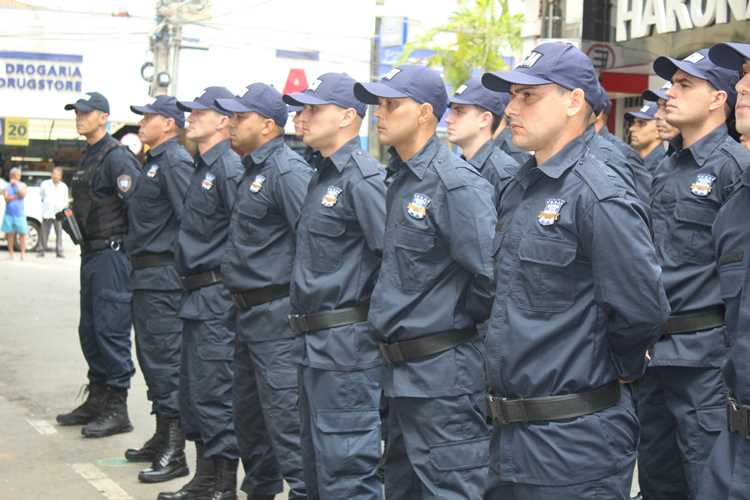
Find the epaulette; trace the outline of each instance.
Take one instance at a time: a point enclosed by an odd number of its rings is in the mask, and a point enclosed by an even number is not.
[[[373,158],[360,149],[356,149],[351,156],[357,165],[364,179],[365,178],[375,176],[380,174],[385,175],[384,168]]]

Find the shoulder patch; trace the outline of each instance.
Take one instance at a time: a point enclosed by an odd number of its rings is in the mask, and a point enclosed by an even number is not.
[[[385,174],[384,168],[373,158],[368,154],[360,149],[357,149],[352,156],[353,159],[357,165],[363,177],[365,178],[374,176],[380,173]]]
[[[599,201],[625,195],[625,189],[617,185],[615,178],[608,176],[607,168],[601,161],[591,158],[575,167],[578,176],[586,183]]]

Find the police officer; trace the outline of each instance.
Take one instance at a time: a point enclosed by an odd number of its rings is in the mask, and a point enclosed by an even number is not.
[[[129,271],[124,242],[128,229],[126,202],[140,173],[138,162],[130,151],[107,133],[106,129],[110,108],[107,99],[99,92],[88,92],[85,97],[65,106],[65,110],[75,110],[77,131],[86,138],[87,146],[72,180],[73,211],[82,235],[81,288],[79,335],[83,353],[88,365],[88,397],[83,404],[69,413],[57,415],[59,425],[83,425],[82,434],[86,437],[95,438],[133,431],[127,410],[127,393],[134,370],[131,355],[130,332],[131,328],[129,278]]]
[[[630,119],[632,122],[629,128],[631,145],[639,153],[644,165],[649,172],[653,172],[666,154],[663,144],[656,127],[656,121],[655,117],[658,107],[656,103],[645,103],[639,111],[626,113],[626,118]]]
[[[507,184],[518,169],[518,163],[501,149],[492,141],[492,136],[501,121],[505,106],[500,93],[491,91],[483,86],[479,77],[470,79],[457,89],[454,96],[450,99],[446,122],[449,141],[462,149],[462,158],[471,164],[494,188],[493,203],[497,205]]]
[[[655,90],[648,89],[642,93],[642,99],[657,102],[657,110],[654,116],[656,125],[657,132],[661,140],[665,142],[666,148],[666,156],[670,155],[674,152],[674,148],[671,143],[679,134],[679,130],[666,121],[666,105],[668,98],[666,93],[672,86],[671,82],[666,82],[663,86]]]
[[[326,73],[313,82],[306,91],[283,96],[288,105],[303,105],[304,142],[321,153],[303,205],[297,228],[296,254],[292,276],[290,325],[293,331],[304,338],[305,350],[300,376],[303,459],[308,498],[325,500],[342,498],[362,500],[383,498],[376,471],[380,455],[379,407],[381,390],[382,362],[367,317],[370,297],[381,260],[385,219],[385,173],[383,168],[361,148],[358,134],[367,108],[353,96],[354,79],[343,73]]]
[[[493,136],[496,144],[501,150],[510,156],[516,161],[518,165],[522,165],[528,161],[532,155],[528,152],[521,149],[514,145],[512,141],[511,130],[504,112],[510,98],[508,93],[497,93],[501,104],[498,110],[501,119],[497,127],[493,132]]]
[[[742,168],[750,162],[750,154],[729,136],[725,122],[734,105],[737,73],[713,64],[708,57],[708,49],[702,49],[681,60],[659,57],[654,62],[655,73],[673,84],[667,92],[666,119],[680,129],[681,136],[672,142],[677,150],[659,165],[651,193],[655,243],[664,275],[665,288],[671,304],[672,314],[659,341],[652,351],[649,367],[638,388],[638,414],[642,424],[639,451],[639,481],[644,498],[696,498],[696,492],[705,463],[720,430],[726,426],[726,390],[721,377],[720,367],[726,359],[727,345],[723,306],[711,239],[711,227],[721,206],[726,202],[730,187],[739,178]],[[673,470],[665,470],[658,460],[665,449],[674,448],[674,442],[679,449],[685,481]]]
[[[151,104],[129,107],[133,112],[144,116],[139,125],[139,138],[149,147],[143,173],[134,184],[128,213],[129,227],[126,249],[130,259],[131,269],[130,285],[133,292],[132,313],[135,330],[136,350],[147,387],[147,396],[151,403],[151,412],[156,415],[156,432],[141,448],[127,450],[125,456],[128,461],[152,461],[152,467],[139,473],[139,480],[148,483],[161,482],[188,474],[184,450],[184,438],[180,421],[178,396],[182,327],[182,322],[178,316],[183,291],[174,263],[174,245],[183,207],[183,202],[192,171],[192,158],[178,140],[179,131],[184,128],[184,113],[178,109],[175,97],[159,96]]]
[[[492,186],[470,165],[454,155],[435,137],[436,126],[449,104],[444,83],[436,71],[419,65],[404,65],[393,69],[376,83],[357,83],[355,93],[362,102],[378,105],[377,112],[379,141],[392,147],[389,168],[395,172],[388,190],[387,221],[383,262],[371,302],[369,321],[375,327],[384,359],[384,391],[390,408],[387,422],[388,448],[385,467],[385,492],[388,499],[479,499],[486,479],[489,430],[486,419],[486,397],[481,342],[475,326],[488,316],[493,281],[491,249],[496,219]]]
[[[747,222],[747,217],[750,212],[750,170],[745,169],[730,198],[718,213],[713,228],[713,237],[722,297],[725,307],[726,327],[730,345],[727,361],[723,368],[724,380],[729,390],[728,411],[728,424],[715,443],[710,459],[700,483],[698,497],[702,499],[725,499],[750,500],[750,429],[747,425],[750,421],[750,337],[747,331],[750,296],[746,293],[748,289],[748,260],[750,256],[750,226]],[[709,57],[714,63],[740,73],[741,79],[737,84],[736,123],[737,131],[743,135],[750,134],[750,114],[748,110],[750,91],[750,45],[743,43],[724,43],[711,47]]]
[[[222,265],[222,273],[237,307],[237,341],[235,345],[233,392],[235,430],[246,475],[242,488],[252,500],[270,500],[283,490],[282,476],[290,486],[290,499],[307,498],[302,463],[297,376],[304,348],[303,338],[294,336],[288,325],[290,276],[294,257],[294,230],[312,172],[304,160],[284,144],[284,132],[288,111],[280,93],[266,84],[256,83],[249,86],[243,96],[233,99],[217,99],[217,106],[231,113],[230,134],[233,148],[242,154],[245,172],[240,183],[230,225],[227,249]]]
[[[512,99],[506,110],[513,125],[513,140],[521,147],[535,151],[535,161],[524,166],[506,191],[498,211],[501,231],[496,239],[495,272],[499,279],[486,339],[487,370],[491,393],[490,404],[495,424],[490,453],[490,476],[486,500],[535,500],[569,498],[628,499],[639,430],[629,387],[620,383],[637,379],[645,368],[645,354],[659,334],[669,311],[643,204],[628,195],[618,177],[587,152],[589,144],[584,136],[597,95],[596,73],[589,58],[571,44],[554,42],[537,46],[514,71],[484,75],[483,84],[501,91],[511,90]]]
[[[230,219],[243,170],[239,156],[231,150],[229,138],[229,112],[216,106],[215,99],[235,97],[224,87],[209,87],[193,101],[178,101],[178,108],[190,112],[187,121],[186,137],[198,145],[195,167],[186,195],[175,247],[177,268],[185,294],[179,313],[183,321],[183,335],[179,393],[180,409],[185,436],[196,444],[197,466],[193,479],[176,492],[161,492],[158,500],[193,499],[236,500],[236,475],[239,454],[232,419],[232,365],[235,337],[235,312],[231,294],[224,284],[220,267],[226,248]]]

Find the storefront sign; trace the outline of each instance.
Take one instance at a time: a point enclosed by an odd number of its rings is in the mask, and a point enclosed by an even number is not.
[[[28,146],[29,142],[29,122],[28,118],[8,117],[0,120],[0,131],[2,140],[2,144],[12,146]]]
[[[0,91],[13,89],[34,92],[51,92],[58,93],[63,92],[82,93],[82,72],[81,68],[83,57],[79,55],[27,52],[9,51],[0,51]]]
[[[750,0],[617,0],[617,11],[616,40],[620,41],[647,36],[651,33],[651,26],[659,34],[691,29],[729,22],[733,18],[739,21],[743,21],[749,18]]]

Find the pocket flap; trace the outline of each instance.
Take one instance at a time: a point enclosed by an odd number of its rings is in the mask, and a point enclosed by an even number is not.
[[[321,432],[328,433],[351,433],[366,432],[376,429],[380,422],[379,411],[327,411],[325,412],[317,412],[315,416],[315,422],[317,427]]]
[[[109,289],[103,289],[100,296],[102,300],[110,302],[121,303],[130,303],[132,295],[130,292],[117,292],[113,290]]]
[[[177,318],[162,318],[160,319],[148,319],[147,324],[148,330],[152,333],[178,333],[182,331],[182,321]]]
[[[270,387],[277,390],[284,389],[289,389],[297,387],[298,383],[298,372],[294,369],[290,370],[287,369],[283,370],[267,370],[265,374]]]
[[[234,349],[232,344],[221,344],[217,343],[213,344],[206,343],[204,344],[200,344],[196,346],[197,353],[200,359],[208,361],[211,360],[216,360],[231,361],[233,358]]]
[[[452,443],[435,445],[430,448],[430,461],[437,470],[449,472],[447,471],[465,470],[483,467],[487,467],[489,463],[489,458],[490,438],[479,438]]]
[[[523,261],[548,265],[556,267],[566,267],[575,259],[577,252],[576,246],[568,243],[546,239],[530,238],[525,238],[520,242],[519,249],[519,258]]]
[[[716,216],[716,210],[709,206],[701,205],[694,203],[682,202],[676,204],[674,214],[676,220],[710,227],[712,226]]]
[[[435,235],[424,231],[415,230],[400,226],[396,232],[395,246],[413,251],[425,253],[431,250],[435,245]]]
[[[343,235],[346,230],[346,224],[342,221],[330,218],[316,218],[310,220],[307,226],[309,231],[309,232],[320,235],[332,237],[337,237]]]
[[[708,432],[720,432],[725,429],[727,425],[726,418],[726,407],[722,405],[717,407],[703,408],[697,410],[697,419],[701,428]]]
[[[240,205],[239,212],[241,216],[249,217],[255,219],[263,219],[266,215],[268,210],[267,206],[260,203],[253,202]]]
[[[719,267],[720,285],[721,297],[725,299],[736,297],[740,292],[743,286],[745,275],[742,265],[725,264]]]

